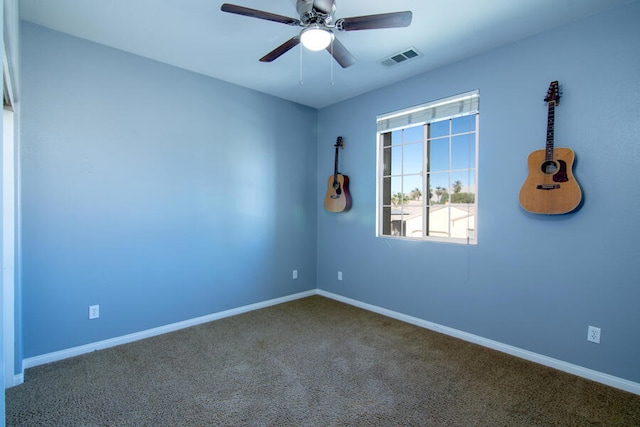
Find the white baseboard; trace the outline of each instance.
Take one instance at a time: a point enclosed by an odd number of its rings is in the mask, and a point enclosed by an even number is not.
[[[21,384],[24,382],[24,375],[25,374],[22,373],[18,374],[14,374],[13,377],[9,377],[7,381],[6,381],[4,385],[6,390],[7,389]]]
[[[14,379],[13,386],[16,386],[22,384],[24,381],[24,375],[25,374],[22,373],[14,375]]]
[[[639,395],[640,395],[640,383],[633,382],[628,380],[576,365],[472,334],[397,312],[317,289],[253,304],[155,328],[102,341],[29,358],[23,360],[23,370],[40,365],[57,361],[102,349],[132,342],[204,323],[299,299],[314,295],[319,295],[389,317],[502,352],[530,361]],[[15,379],[15,385],[21,384],[24,380],[23,374],[16,374]]]
[[[316,294],[329,298],[392,318],[476,344],[546,366],[619,389],[640,395],[640,383],[633,382],[628,380],[559,360],[479,336],[414,317],[331,293],[319,289]]]
[[[23,370],[44,364],[53,362],[99,350],[136,341],[212,321],[272,306],[317,294],[316,289],[248,305],[228,310],[151,329],[80,346],[28,358],[23,360]]]

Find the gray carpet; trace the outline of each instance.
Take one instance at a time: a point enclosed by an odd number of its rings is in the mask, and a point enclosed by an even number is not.
[[[26,370],[24,384],[6,391],[6,425],[11,426],[421,426],[582,426],[593,425],[640,426],[640,396],[634,395],[325,298],[315,296]]]

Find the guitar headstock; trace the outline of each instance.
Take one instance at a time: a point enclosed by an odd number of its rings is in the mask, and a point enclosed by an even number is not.
[[[341,136],[338,136],[337,139],[336,144],[333,146],[337,148],[338,147],[344,148],[344,144],[343,139]]]
[[[545,98],[544,101],[550,103],[554,103],[556,106],[559,102],[560,96],[561,94],[559,85],[558,81],[554,81],[552,82],[551,82],[547,93]]]

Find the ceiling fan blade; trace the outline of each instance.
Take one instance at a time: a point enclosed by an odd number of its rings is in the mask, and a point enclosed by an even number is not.
[[[221,6],[221,11],[235,14],[262,19],[277,22],[289,25],[299,25],[300,21],[297,19],[284,16],[263,11],[226,3]]]
[[[356,63],[356,59],[355,58],[338,39],[334,36],[333,42],[326,49],[341,66],[343,68],[347,68]]]
[[[402,12],[397,12],[373,15],[345,18],[340,19],[336,22],[336,26],[339,30],[346,31],[363,30],[389,28],[393,28],[406,27],[410,25],[412,20],[412,11],[404,11]]]
[[[298,35],[293,37],[267,54],[258,61],[262,62],[271,62],[273,61],[300,43],[300,39]]]

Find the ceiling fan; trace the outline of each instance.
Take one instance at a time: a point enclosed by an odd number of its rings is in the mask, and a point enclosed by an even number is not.
[[[355,58],[334,35],[334,30],[343,31],[348,31],[406,27],[410,25],[412,20],[412,11],[407,11],[370,15],[337,19],[334,24],[334,14],[336,10],[335,0],[296,0],[296,6],[299,17],[298,19],[227,3],[222,4],[221,11],[296,26],[303,27],[299,34],[293,37],[262,57],[259,61],[270,63],[300,43],[310,50],[318,50],[326,49],[343,68],[347,68],[356,62]]]

